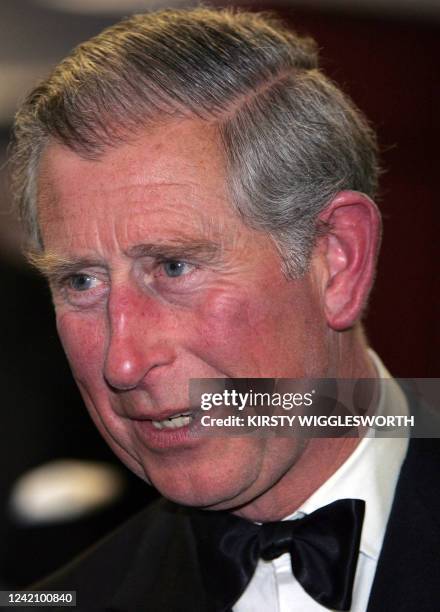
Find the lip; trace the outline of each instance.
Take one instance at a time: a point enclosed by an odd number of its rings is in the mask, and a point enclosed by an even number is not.
[[[184,414],[193,415],[200,410],[200,406],[186,406],[182,408],[172,408],[165,410],[157,411],[150,408],[145,409],[141,406],[132,405],[130,406],[124,406],[122,409],[118,411],[121,416],[132,421],[162,421]]]
[[[164,450],[174,448],[191,448],[200,442],[200,437],[196,435],[200,425],[200,420],[198,417],[198,412],[194,409],[184,409],[179,411],[175,410],[154,414],[154,418],[144,415],[139,418],[130,417],[136,435],[143,445],[152,450]],[[152,421],[157,421],[183,414],[188,412],[192,418],[190,423],[176,429],[159,429],[155,428]]]
[[[160,421],[176,417],[180,415],[189,415],[193,416],[198,409],[199,408],[195,408],[187,407],[185,408],[168,410],[164,410],[160,412],[149,413],[143,412],[140,414],[136,414],[128,415],[130,419],[142,421],[142,420],[153,421]]]

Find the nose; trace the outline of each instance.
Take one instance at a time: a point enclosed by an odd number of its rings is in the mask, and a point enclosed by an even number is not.
[[[167,307],[159,303],[154,297],[126,287],[113,288],[107,306],[109,330],[108,344],[106,350],[104,369],[104,376],[107,383],[112,387],[119,390],[126,390],[133,389],[148,382],[148,377],[152,370],[172,364],[175,358],[175,354],[172,343],[173,338],[166,321],[167,316],[163,309]]]

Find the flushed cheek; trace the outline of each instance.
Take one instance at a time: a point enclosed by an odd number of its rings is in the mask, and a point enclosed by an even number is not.
[[[213,289],[208,293],[197,315],[204,342],[202,346],[202,357],[224,374],[233,377],[286,377],[300,375],[310,370],[315,359],[316,347],[322,343],[319,338],[320,332],[307,322],[318,306],[307,281],[282,281],[272,283],[270,287],[257,286],[253,287],[225,287]]]
[[[102,365],[104,360],[105,340],[105,333],[99,322],[95,317],[79,315],[73,311],[68,313],[57,313],[57,329],[64,349],[74,375],[78,382],[86,385],[95,383],[101,379]]]
[[[276,342],[277,326],[269,301],[262,296],[255,296],[249,291],[235,288],[228,291],[218,289],[210,291],[197,314],[197,320],[200,326],[199,336],[202,340],[201,350],[205,353],[204,358],[209,359],[211,364],[228,376],[264,376],[264,347],[263,338],[266,344],[272,341]]]

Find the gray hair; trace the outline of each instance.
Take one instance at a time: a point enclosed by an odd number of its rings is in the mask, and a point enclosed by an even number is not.
[[[188,116],[216,123],[227,161],[229,186],[232,202],[246,223],[271,235],[283,258],[285,270],[293,276],[306,271],[312,248],[319,232],[318,215],[339,191],[350,188],[375,197],[378,171],[376,138],[366,120],[352,102],[319,70],[315,42],[291,32],[269,15],[199,8],[186,10],[169,10],[133,16],[109,28],[96,37],[78,46],[27,98],[16,116],[13,149],[13,190],[30,240],[36,248],[43,248],[37,218],[37,182],[39,159],[48,141],[59,142],[86,158],[97,158],[109,147],[125,141],[146,125]]]

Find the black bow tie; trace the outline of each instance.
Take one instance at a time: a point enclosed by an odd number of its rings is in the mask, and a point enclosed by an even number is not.
[[[366,502],[358,499],[343,499],[332,503],[300,519],[267,523],[258,525],[230,514],[221,512],[198,512],[192,518],[201,566],[202,578],[210,599],[210,609],[220,612],[228,612],[243,593],[251,579],[259,559],[272,560],[286,552],[290,553],[293,574],[308,594],[323,606],[338,610],[350,610],[352,591],[359,549],[359,545]]]

